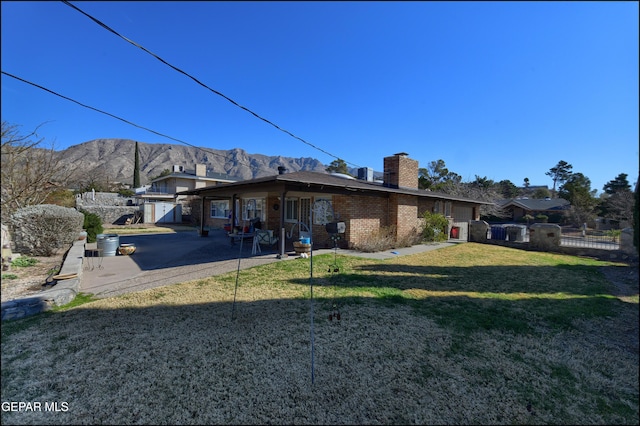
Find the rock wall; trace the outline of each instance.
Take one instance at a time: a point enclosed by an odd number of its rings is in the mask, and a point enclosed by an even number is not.
[[[488,239],[487,235],[491,226],[485,221],[469,221],[469,242],[486,242]]]
[[[554,224],[537,223],[530,226],[529,231],[529,244],[534,248],[541,250],[557,249],[561,243],[561,226]]]
[[[124,224],[126,219],[133,216],[136,211],[140,211],[142,206],[136,205],[137,200],[131,197],[124,197],[117,193],[95,192],[85,192],[76,196],[76,208],[80,211],[85,211],[98,215],[104,224]]]
[[[101,218],[103,224],[124,224],[126,219],[133,216],[135,212],[141,210],[141,206],[84,206],[82,209],[87,212],[96,214],[97,216]]]

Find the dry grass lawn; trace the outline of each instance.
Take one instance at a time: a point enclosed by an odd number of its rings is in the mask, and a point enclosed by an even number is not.
[[[604,266],[623,272],[628,266],[574,257],[469,243],[385,261],[328,255],[313,256],[313,281],[309,275],[310,259],[289,260],[241,271],[238,278],[237,301],[232,319],[236,273],[86,303],[80,306],[2,325],[2,402],[42,402],[42,411],[2,411],[3,424],[639,424],[638,354],[638,282],[614,287],[601,271]],[[313,365],[311,353],[310,282],[314,285]],[[45,402],[57,402],[64,411],[44,411]],[[329,321],[335,303],[342,319]]]

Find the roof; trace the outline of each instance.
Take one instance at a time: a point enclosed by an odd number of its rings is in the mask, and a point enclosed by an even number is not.
[[[238,179],[222,173],[207,171],[206,176],[200,176],[196,175],[195,171],[189,170],[187,171],[175,172],[155,178],[151,182],[156,182],[168,179],[169,178],[179,178],[197,180],[204,180],[222,182],[234,182],[238,181]]]
[[[254,191],[265,190],[274,190],[281,187],[291,190],[332,193],[365,193],[372,194],[391,193],[411,195],[427,198],[466,202],[477,204],[493,204],[493,203],[453,196],[447,194],[417,189],[400,187],[396,188],[384,185],[378,182],[373,182],[356,179],[349,179],[331,174],[307,171],[298,171],[230,183],[223,184],[179,192],[178,195],[225,196],[245,189]]]
[[[511,206],[516,206],[529,211],[539,211],[564,210],[570,206],[570,201],[561,198],[549,199],[551,198],[541,199],[536,199],[520,198],[518,199],[513,199],[507,200],[501,203],[501,207],[505,208]]]

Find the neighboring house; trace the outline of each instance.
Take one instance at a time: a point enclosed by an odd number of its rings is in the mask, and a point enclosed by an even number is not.
[[[174,165],[171,173],[152,180],[149,188],[136,194],[139,204],[143,204],[144,218],[144,223],[173,222],[182,222],[182,214],[188,211],[188,206],[182,204],[187,198],[176,195],[180,192],[218,185],[225,183],[231,183],[238,180],[225,174],[207,171],[205,164],[195,164],[195,169],[189,170],[179,165]]]
[[[195,169],[189,170],[179,165],[174,165],[171,173],[152,180],[150,188],[144,193],[138,194],[141,199],[163,201],[161,200],[174,201],[177,193],[185,191],[217,185],[223,183],[231,183],[238,180],[225,174],[207,171],[205,164],[195,164]]]
[[[221,228],[230,223],[245,226],[249,220],[260,220],[263,230],[271,230],[280,237],[283,228],[287,238],[297,239],[301,231],[313,233],[314,244],[331,248],[333,244],[325,227],[326,222],[338,221],[346,223],[346,230],[339,241],[340,246],[353,247],[384,227],[394,227],[397,240],[421,231],[422,214],[426,211],[442,213],[450,218],[450,224],[459,228],[459,238],[466,239],[469,220],[479,220],[479,208],[484,202],[418,189],[418,161],[409,158],[405,152],[384,158],[384,181],[373,181],[373,173],[357,173],[364,179],[356,179],[349,176],[305,171],[286,173],[270,176],[181,192],[180,195],[194,195],[202,198],[202,225]],[[313,216],[313,224],[309,223],[310,212],[315,208],[327,204],[332,208],[323,213],[315,212]]]
[[[551,217],[554,215],[562,214],[562,212],[570,208],[570,204],[567,200],[559,198],[532,199],[525,197],[521,198],[518,198],[506,200],[499,203],[502,208],[509,212],[512,220],[517,220],[528,214],[534,217],[541,214]]]

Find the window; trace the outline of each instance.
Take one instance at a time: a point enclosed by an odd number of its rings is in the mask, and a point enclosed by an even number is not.
[[[446,217],[450,217],[451,215],[451,209],[452,203],[450,202],[436,201],[434,207],[433,212],[442,214]]]
[[[228,219],[230,211],[229,206],[229,200],[215,200],[211,202],[211,218],[223,218]]]
[[[242,220],[249,220],[258,218],[262,221],[265,221],[264,212],[265,198],[252,198],[250,199],[242,199]]]
[[[299,200],[296,198],[287,198],[285,201],[285,222],[298,222],[298,217],[299,219],[298,212]]]

